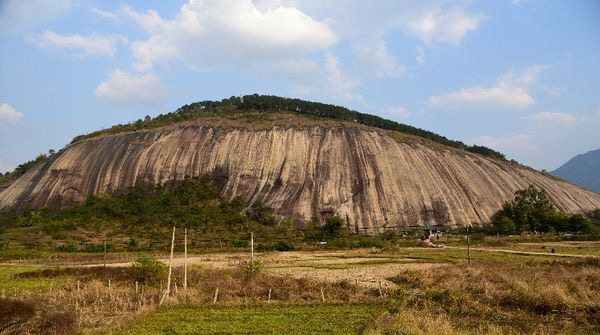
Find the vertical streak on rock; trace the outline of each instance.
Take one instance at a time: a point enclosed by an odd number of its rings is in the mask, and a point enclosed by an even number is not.
[[[0,192],[0,210],[44,207],[57,208],[84,201],[88,196],[121,190],[130,186],[144,184],[161,184],[167,188],[177,180],[189,176],[212,175],[225,197],[242,196],[251,202],[260,201],[274,208],[280,216],[295,217],[301,225],[310,220],[322,220],[325,215],[337,214],[347,219],[352,230],[362,233],[373,233],[393,227],[430,224],[464,225],[473,221],[485,222],[517,190],[532,184],[545,189],[559,209],[568,212],[578,212],[600,207],[600,196],[596,194],[530,169],[410,138],[399,142],[380,130],[368,130],[348,123],[332,127],[312,126],[301,128],[275,127],[271,129],[255,130],[189,125],[158,130],[133,132],[87,140],[68,146],[42,164],[35,167],[10,186]]]

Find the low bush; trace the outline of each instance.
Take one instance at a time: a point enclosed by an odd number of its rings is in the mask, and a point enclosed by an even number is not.
[[[295,246],[292,242],[284,241],[278,241],[280,242],[270,243],[265,243],[261,242],[256,245],[256,250],[260,252],[271,251],[278,251],[283,252],[290,251],[294,250]]]
[[[76,252],[77,250],[77,246],[75,243],[71,242],[69,243],[63,244],[58,246],[57,249],[58,251],[65,252]]]
[[[154,258],[147,256],[141,256],[131,265],[130,269],[135,280],[141,283],[152,284],[156,284],[165,279],[166,275],[167,269],[166,265],[160,261]]]
[[[232,242],[231,240],[231,245],[235,248],[247,248],[249,245],[249,241],[247,240],[233,240]]]

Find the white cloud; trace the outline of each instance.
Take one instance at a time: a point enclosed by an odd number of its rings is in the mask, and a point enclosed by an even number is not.
[[[152,9],[148,10],[144,13],[137,12],[128,6],[124,5],[118,11],[119,14],[128,18],[132,20],[143,27],[146,32],[152,33],[159,32],[163,27],[164,23],[157,11]]]
[[[280,6],[261,11],[249,0],[222,1],[212,0],[191,0],[182,7],[174,20],[162,20],[155,11],[138,13],[125,6],[121,11],[140,24],[151,34],[148,39],[132,43],[131,48],[139,69],[149,69],[157,62],[167,63],[174,60],[180,60],[193,68],[205,68],[219,66],[235,66],[245,68],[258,64],[309,55],[315,51],[326,49],[335,43],[337,37],[326,24],[316,21],[296,8]]]
[[[453,43],[459,42],[467,33],[477,30],[486,16],[481,13],[472,13],[461,5],[464,1],[460,2],[445,0],[428,0],[414,1],[380,0],[367,2],[359,0],[258,0],[256,5],[260,8],[270,8],[283,4],[296,7],[312,16],[326,21],[340,34],[351,39],[362,39],[369,37],[380,38],[390,31],[400,29],[405,30],[409,33],[428,40],[432,42]]]
[[[416,62],[420,64],[424,64],[425,62],[425,51],[423,47],[419,46],[417,49],[417,53],[418,53],[416,58]]]
[[[495,85],[488,87],[477,86],[469,88],[464,88],[457,91],[437,96],[429,97],[428,104],[434,107],[439,107],[460,109],[479,108],[507,108],[524,109],[534,104],[535,100],[531,95],[529,91],[529,86],[536,81],[540,72],[548,68],[547,66],[535,65],[525,69],[519,73],[510,72],[502,76]]]
[[[457,7],[445,10],[441,8],[437,8],[416,19],[408,24],[408,28],[410,32],[428,44],[436,42],[441,43],[447,43],[458,44],[465,36],[469,32],[477,30],[480,24],[487,16],[480,13],[467,13],[462,8]]]
[[[526,91],[521,88],[517,87],[502,85],[498,85],[493,87],[485,88],[478,86],[449,93],[444,95],[431,97],[428,102],[433,107],[461,108],[472,107],[495,107],[518,108],[525,108],[533,104],[535,101]]]
[[[356,58],[362,63],[373,68],[376,76],[380,78],[389,77],[399,77],[405,70],[405,66],[399,64],[393,56],[388,51],[385,41],[381,39],[372,43],[356,43],[353,47],[353,51]]]
[[[2,0],[0,3],[0,34],[17,33],[35,28],[36,26],[60,17],[70,11],[72,4],[70,0]]]
[[[152,74],[133,74],[117,69],[109,74],[108,79],[102,82],[96,87],[95,92],[97,97],[115,104],[126,105],[154,105],[159,103],[166,97],[165,90],[158,77]]]
[[[99,9],[100,8],[92,8],[91,11],[93,13],[99,16],[99,17],[113,21],[118,21],[118,16],[113,13]]]
[[[455,2],[451,4],[449,0],[430,0],[414,1],[380,0],[368,2],[361,0],[256,0],[257,7],[267,9],[282,5],[293,6],[331,26],[338,36],[349,43],[354,51],[354,56],[362,65],[374,70],[375,75],[379,77],[393,77],[403,72],[404,66],[400,64],[394,59],[395,55],[386,48],[381,48],[387,43],[391,44],[391,40],[384,38],[390,34],[403,31],[414,37],[416,32],[430,43],[448,43],[457,44],[469,33],[479,28],[485,16],[480,13],[473,13]],[[436,28],[428,30],[424,27],[420,27],[418,23],[428,20],[432,21]],[[424,48],[418,57],[417,62],[424,61]],[[369,73],[362,72],[360,77],[368,77]],[[389,64],[382,68],[381,64]]]
[[[360,85],[360,82],[350,77],[344,73],[343,66],[335,55],[328,52],[325,57],[325,66],[327,74],[327,80],[329,88],[334,91],[335,94],[349,100],[362,100],[362,95],[352,92],[353,89]]]
[[[13,124],[17,122],[23,117],[23,113],[16,111],[16,109],[6,103],[2,103],[1,105],[0,103],[0,121],[2,121],[2,123],[11,123]]]
[[[387,114],[391,117],[399,117],[403,118],[408,117],[411,115],[409,111],[406,108],[402,107],[395,107],[389,106],[384,109]]]
[[[553,112],[540,112],[526,117],[528,119],[540,122],[546,122],[557,123],[565,125],[571,125],[577,122],[577,118],[572,115],[567,113]]]
[[[114,34],[105,36],[94,34],[95,35],[83,36],[78,34],[70,35],[61,35],[51,31],[45,31],[34,41],[41,47],[46,48],[63,49],[72,54],[79,57],[86,56],[103,56],[112,57],[116,51],[118,43],[126,43],[127,39],[123,36]]]

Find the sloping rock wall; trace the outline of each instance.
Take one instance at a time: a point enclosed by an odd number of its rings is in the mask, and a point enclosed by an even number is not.
[[[137,184],[169,184],[186,176],[212,175],[226,197],[241,195],[250,202],[261,202],[275,209],[279,215],[296,218],[299,225],[335,213],[346,219],[351,230],[362,233],[372,233],[399,227],[422,225],[462,225],[472,222],[486,223],[503,202],[512,198],[514,191],[532,184],[544,188],[559,209],[568,212],[579,212],[600,207],[599,195],[531,169],[436,145],[427,145],[418,141],[397,141],[386,132],[347,125],[332,127],[315,126],[299,128],[276,127],[264,130],[213,127],[204,125],[188,125],[166,129],[121,134],[88,140],[68,146],[42,164],[36,167],[0,193],[0,210],[44,207],[57,208],[81,202],[89,196],[115,191]]]

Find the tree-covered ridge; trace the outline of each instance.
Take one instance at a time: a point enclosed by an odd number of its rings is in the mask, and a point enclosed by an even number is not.
[[[128,124],[120,124],[110,128],[75,137],[71,143],[98,136],[145,129],[152,129],[180,122],[192,120],[206,116],[211,116],[228,113],[242,113],[251,111],[274,112],[287,111],[302,114],[355,122],[361,124],[387,130],[392,130],[421,137],[448,146],[465,150],[477,154],[502,160],[506,159],[504,154],[484,146],[473,145],[469,146],[460,141],[451,140],[443,136],[423,129],[389,120],[374,115],[357,112],[344,107],[316,102],[274,96],[253,94],[240,97],[233,97],[219,101],[202,101],[182,106],[174,112],[159,115],[155,118],[147,117]]]

